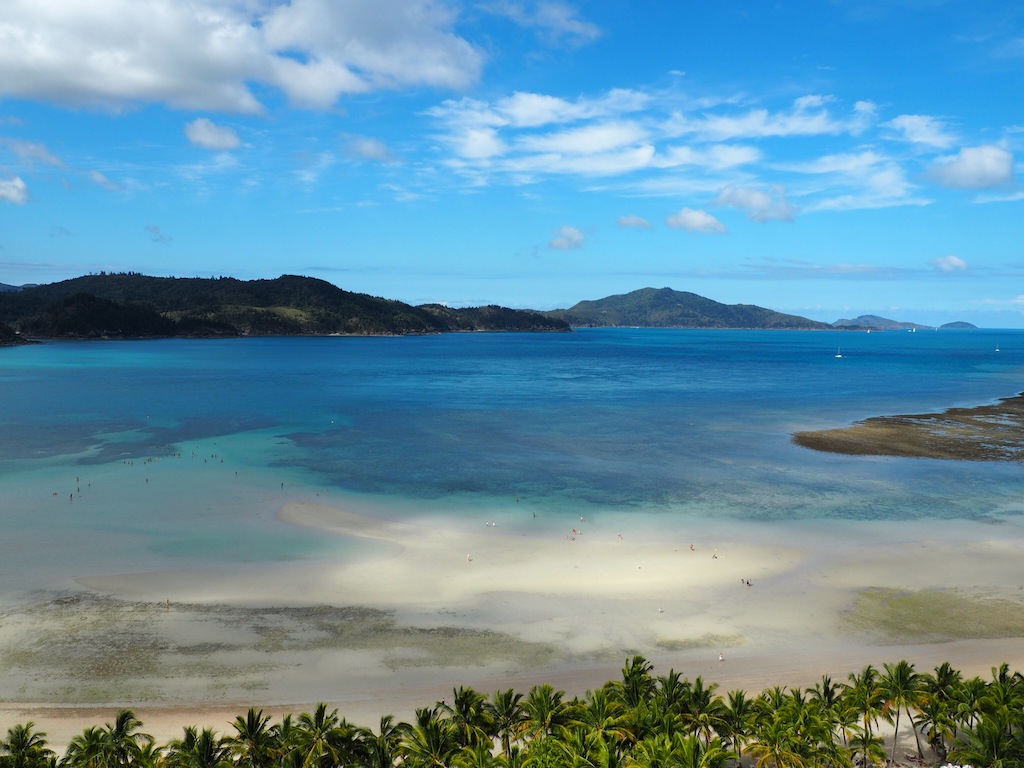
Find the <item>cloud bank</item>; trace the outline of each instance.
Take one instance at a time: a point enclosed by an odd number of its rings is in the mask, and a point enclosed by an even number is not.
[[[429,0],[293,0],[289,2],[194,0],[7,0],[0,29],[0,96],[41,99],[68,105],[104,106],[115,110],[138,103],[164,103],[175,108],[258,114],[265,109],[258,87],[280,89],[294,105],[327,109],[345,95],[414,86],[461,88],[478,80],[484,61],[483,53],[453,31],[456,15],[446,4]]]

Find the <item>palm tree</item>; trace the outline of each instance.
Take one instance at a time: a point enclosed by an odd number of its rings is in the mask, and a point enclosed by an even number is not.
[[[969,729],[964,736],[950,752],[950,756],[960,764],[978,766],[989,768],[1017,768],[1024,763],[1024,740],[1020,731],[1012,733],[1007,722],[998,716],[981,718],[973,729]]]
[[[563,701],[564,691],[557,691],[549,684],[542,684],[533,686],[522,703],[525,719],[522,726],[525,735],[529,738],[554,735],[569,721],[569,713],[566,705]]]
[[[456,753],[452,760],[452,765],[455,768],[491,768],[494,764],[495,760],[491,752],[490,745],[483,741],[479,741],[471,745],[464,746]]]
[[[495,734],[501,741],[502,751],[506,758],[511,759],[513,741],[517,739],[526,715],[521,704],[522,694],[515,692],[512,688],[502,691],[496,691],[489,706]]]
[[[137,760],[136,765],[140,768],[163,768],[164,754],[164,747],[152,741],[142,743]]]
[[[392,768],[396,763],[402,738],[409,732],[410,726],[403,722],[396,722],[392,715],[381,716],[378,735],[368,734],[365,740],[367,768]]]
[[[712,735],[724,726],[721,714],[723,709],[721,697],[715,694],[718,684],[712,683],[706,687],[702,677],[698,676],[688,688],[682,718],[684,723],[695,736],[703,734],[706,745],[710,745]]]
[[[760,724],[748,746],[748,753],[754,757],[756,768],[805,768],[807,762],[801,752],[802,747],[793,728],[781,715],[774,717]]]
[[[707,744],[696,737],[677,734],[673,739],[674,746],[673,753],[676,759],[674,765],[680,768],[721,768],[730,758],[730,752],[719,738]]]
[[[237,762],[238,768],[270,768],[280,753],[279,731],[277,727],[269,725],[270,719],[263,711],[250,707],[245,716],[238,716],[232,724],[236,732],[234,736],[230,737],[226,740]]]
[[[125,768],[144,765],[143,757],[148,754],[146,746],[152,744],[153,740],[151,736],[138,730],[142,725],[131,710],[122,710],[117,716],[113,724],[108,723],[103,727],[90,727],[71,740],[63,761],[74,768]]]
[[[174,740],[168,745],[165,763],[168,768],[231,768],[233,764],[231,757],[231,746],[227,739],[218,737],[212,729],[206,728],[200,731],[194,726],[189,726],[184,729],[183,738]]]
[[[947,756],[947,739],[954,737],[956,730],[956,726],[952,716],[951,701],[934,696],[930,696],[923,699],[918,705],[920,714],[914,720],[914,724],[926,734],[929,744],[940,760],[945,760]]]
[[[479,743],[489,743],[494,729],[494,721],[484,695],[471,688],[460,686],[457,690],[453,690],[453,701],[451,705],[443,703],[441,707],[450,714],[450,721],[454,727],[456,738],[461,747],[470,746]]]
[[[873,733],[873,725],[881,712],[882,702],[882,694],[877,670],[870,664],[857,673],[850,673],[848,677],[849,683],[844,685],[842,698],[859,713],[865,733],[869,736]]]
[[[105,753],[106,743],[104,730],[96,726],[90,726],[71,739],[64,756],[62,763],[73,768],[107,768]]]
[[[962,674],[948,663],[944,662],[935,668],[934,672],[922,676],[922,687],[928,698],[934,698],[944,701],[948,701],[953,699],[958,688],[962,682]]]
[[[612,697],[609,689],[610,685],[592,692],[588,691],[585,700],[579,710],[578,719],[588,738],[599,738],[615,745],[625,745],[633,741],[633,735],[629,727],[630,720],[626,712],[626,708],[621,699]]]
[[[737,762],[742,761],[742,746],[750,734],[754,715],[753,701],[741,690],[734,690],[727,693],[725,702],[720,714],[722,725],[721,734],[729,740]]]
[[[864,765],[883,765],[887,758],[883,739],[858,726],[853,728],[847,743],[851,753],[851,759],[854,765],[858,764],[857,755],[861,754]]]
[[[914,671],[913,665],[904,660],[894,664],[884,664],[885,672],[881,680],[884,702],[883,712],[891,716],[890,712],[895,711],[893,743],[890,761],[894,761],[899,734],[900,707],[904,708],[910,720],[916,741],[919,759],[923,757],[919,736],[914,727],[910,707],[919,704],[922,683],[920,675]]]
[[[649,701],[657,689],[657,683],[651,676],[653,665],[640,655],[635,655],[628,660],[622,670],[622,680],[614,684],[616,691],[628,708],[634,709],[644,702]]]
[[[755,724],[770,719],[779,711],[787,705],[788,699],[787,689],[779,686],[775,686],[763,690],[759,696],[753,701],[754,718]]]
[[[495,757],[495,765],[499,768],[525,768],[526,762],[526,752],[517,744],[512,746],[508,755],[501,753]]]
[[[143,745],[153,741],[153,737],[148,734],[140,732],[142,723],[131,710],[126,709],[119,712],[113,724],[105,724],[105,737],[107,752],[108,768],[122,768],[137,764],[141,755]]]
[[[981,704],[988,687],[984,680],[976,676],[963,682],[955,689],[954,696],[956,703],[954,711],[954,719],[959,725],[969,729],[973,728],[979,716],[981,709]]]
[[[401,745],[402,766],[408,765],[412,768],[447,768],[459,747],[454,729],[449,721],[434,718],[415,725],[403,739]]]
[[[628,768],[721,768],[730,757],[730,753],[719,739],[710,746],[706,746],[702,740],[694,736],[677,733],[671,736],[664,734],[654,735],[638,743],[626,761]]]
[[[824,712],[831,714],[836,711],[839,705],[842,688],[841,684],[834,683],[829,675],[823,675],[820,683],[815,684],[813,688],[808,688],[806,691],[811,700],[818,702]]]
[[[626,752],[617,741],[601,734],[595,735],[589,733],[583,727],[570,730],[562,738],[555,741],[559,751],[572,768],[623,768],[626,757]]]
[[[687,687],[680,674],[671,668],[666,675],[656,678],[656,698],[664,702],[669,711],[677,711],[685,699]]]
[[[16,725],[8,729],[6,739],[0,742],[0,764],[6,768],[44,768],[52,763],[56,756],[55,752],[46,746],[46,732],[34,731],[35,723],[29,722],[23,725]]]
[[[291,741],[292,751],[299,755],[302,768],[333,768],[363,754],[362,730],[339,718],[336,709],[328,712],[325,703],[320,703],[313,714],[303,713],[299,716]]]

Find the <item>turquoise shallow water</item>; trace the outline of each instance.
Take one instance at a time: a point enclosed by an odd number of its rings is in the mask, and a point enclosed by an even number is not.
[[[275,509],[288,498],[336,500],[352,495],[414,513],[511,516],[530,510],[548,520],[613,511],[676,520],[719,518],[762,521],[987,519],[1024,512],[1020,465],[833,456],[801,449],[790,442],[792,431],[842,425],[872,415],[928,411],[987,402],[1024,390],[1024,331],[814,332],[766,332],[615,329],[556,335],[471,334],[404,338],[295,338],[64,343],[0,350],[0,528],[4,533],[3,584],[23,588],[92,572],[334,557],[346,544],[277,522]]]

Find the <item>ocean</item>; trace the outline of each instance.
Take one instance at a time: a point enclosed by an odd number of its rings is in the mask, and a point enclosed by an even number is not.
[[[1024,366],[1024,330],[840,332],[586,329],[570,334],[462,334],[392,338],[269,338],[53,343],[0,350],[0,592],[5,597],[70,588],[76,578],[105,573],[206,568],[361,555],[363,546],[279,521],[276,512],[289,499],[312,500],[394,517],[432,516],[515,525],[527,517],[559,530],[577,517],[632,516],[640,524],[671,528],[711,520],[796,524],[835,520],[872,523],[943,520],[984,523],[1024,513],[1024,487],[1019,464],[841,456],[815,452],[792,444],[792,432],[842,426],[870,416],[934,411],[989,402],[1020,393]]]

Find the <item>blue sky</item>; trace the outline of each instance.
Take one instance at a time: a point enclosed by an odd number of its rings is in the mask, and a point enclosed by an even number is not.
[[[489,304],[546,309],[650,286],[688,290],[725,303],[751,303],[826,321],[867,313],[926,323],[966,320],[987,327],[1024,327],[1024,5],[983,0],[745,1],[311,0],[0,0],[0,283],[49,282],[106,270],[180,276],[274,277],[286,273],[321,277],[346,289],[415,303]]]

